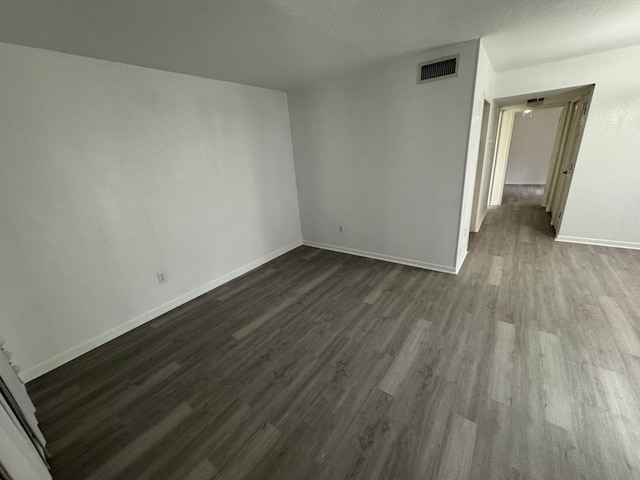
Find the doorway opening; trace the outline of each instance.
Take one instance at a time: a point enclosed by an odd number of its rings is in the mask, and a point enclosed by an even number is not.
[[[561,91],[531,94],[499,100],[500,112],[498,120],[496,145],[494,153],[489,199],[489,205],[494,207],[502,204],[505,197],[505,185],[535,185],[544,188],[541,205],[550,215],[550,222],[557,236],[560,231],[565,207],[588,113],[589,106],[594,86],[590,85]]]

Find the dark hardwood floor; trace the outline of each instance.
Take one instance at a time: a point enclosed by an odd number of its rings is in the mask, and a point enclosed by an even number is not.
[[[545,211],[539,207],[541,188],[507,186],[505,205],[490,211],[480,233],[473,236],[467,261],[458,277],[303,246],[35,380],[28,385],[53,456],[53,474],[56,479],[112,478],[153,479],[539,479],[640,479],[640,252],[554,242]]]

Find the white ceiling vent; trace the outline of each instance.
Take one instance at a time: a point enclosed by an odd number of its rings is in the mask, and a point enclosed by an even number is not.
[[[418,65],[418,83],[423,83],[439,79],[442,79],[457,76],[458,72],[459,55],[442,58]]]

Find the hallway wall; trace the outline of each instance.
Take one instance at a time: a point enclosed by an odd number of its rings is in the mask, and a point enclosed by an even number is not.
[[[505,184],[536,184],[541,185],[545,184],[558,126],[561,108],[549,108],[547,109],[536,109],[531,112],[531,116],[526,116],[521,113],[516,113],[511,140]]]

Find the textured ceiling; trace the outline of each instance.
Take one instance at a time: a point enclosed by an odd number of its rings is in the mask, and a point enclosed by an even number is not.
[[[484,36],[487,50],[496,69],[504,70],[561,58],[640,43],[640,0],[208,0],[0,0],[0,41],[25,45],[223,80],[286,90],[299,86],[315,78],[327,76],[392,56],[405,54]]]

